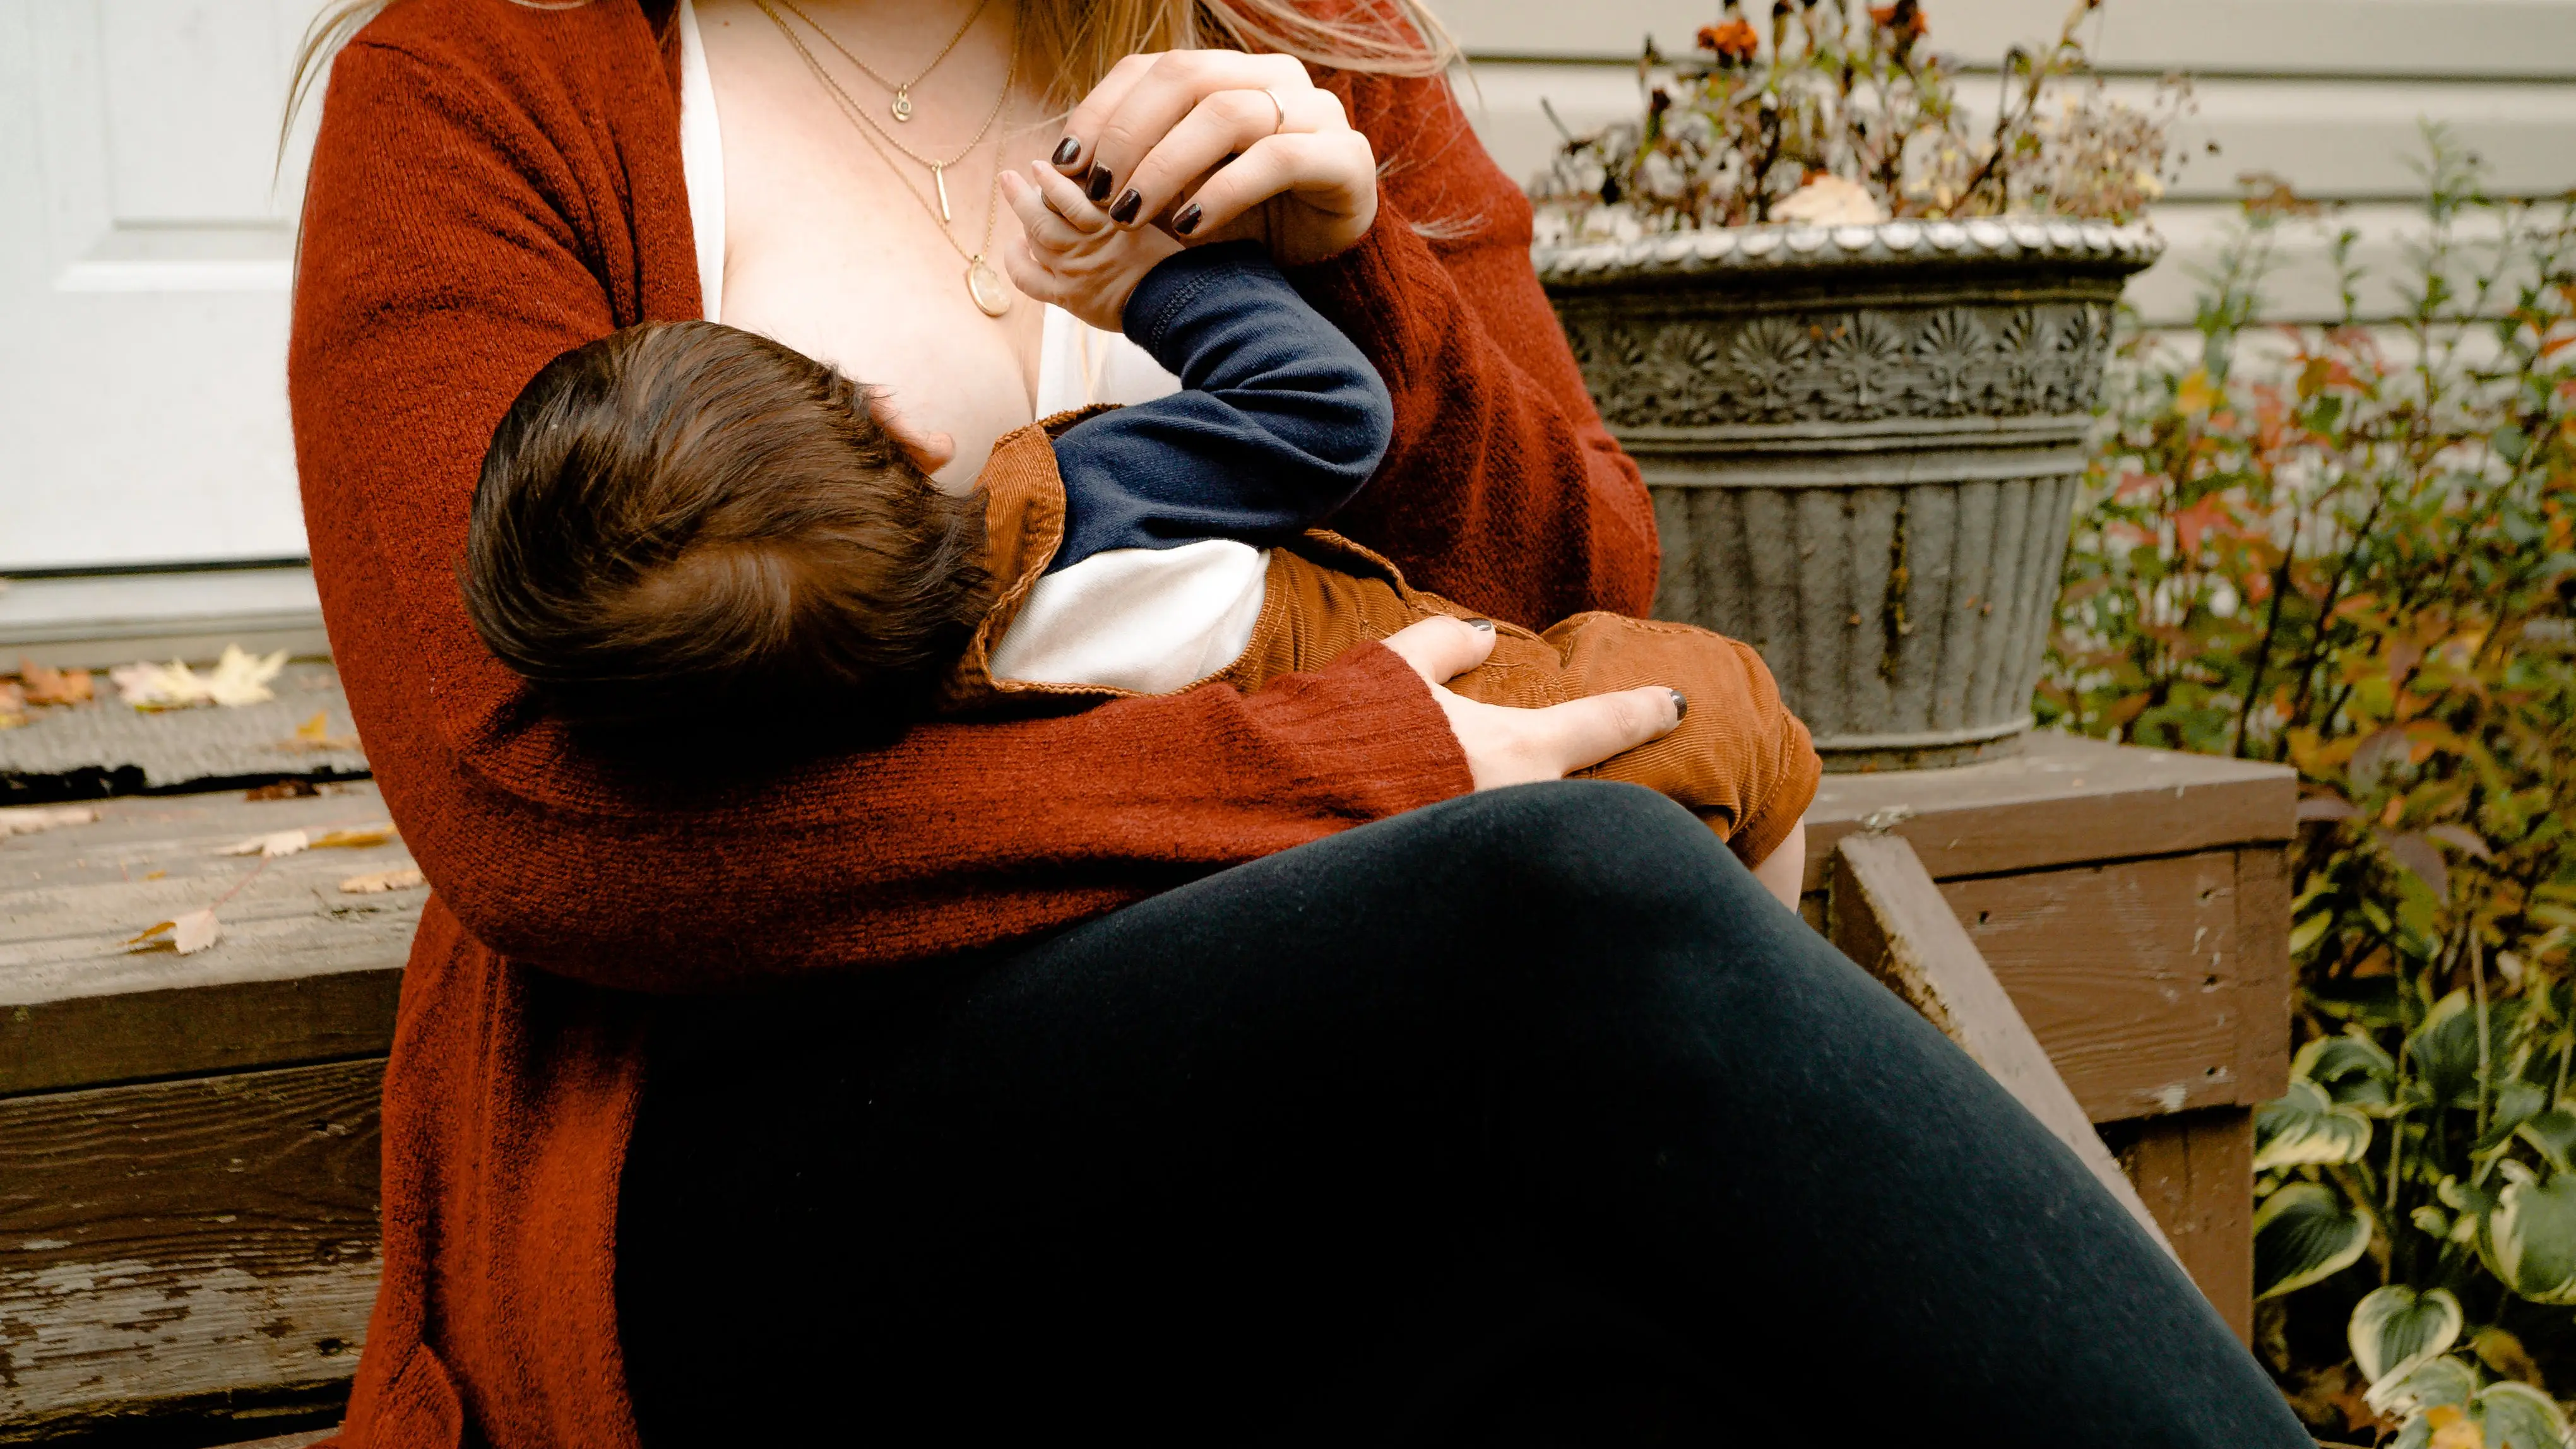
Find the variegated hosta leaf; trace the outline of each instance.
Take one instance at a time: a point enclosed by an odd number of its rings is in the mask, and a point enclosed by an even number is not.
[[[2257,1172],[2286,1166],[2345,1163],[2360,1160],[2368,1151],[2372,1134],[2371,1120],[2356,1108],[2334,1105],[2316,1084],[2293,1078],[2285,1095],[2257,1109],[2254,1165]]]
[[[2408,1417],[2407,1433],[2402,1433],[2398,1442],[2404,1445],[2423,1422],[2425,1410],[2441,1407],[2465,1407],[2478,1387],[2475,1371],[2456,1357],[2437,1357],[2424,1363],[2402,1377],[2393,1376],[2371,1387],[2364,1400],[2377,1413]],[[2419,1446],[2429,1442],[2431,1430],[2427,1427],[2411,1441]]]
[[[2572,1438],[2570,1425],[2561,1408],[2548,1394],[2525,1383],[2506,1381],[2489,1385],[2474,1396],[2469,1409],[2470,1417],[2482,1429],[2484,1449],[2566,1449]]]
[[[2479,1060],[2477,1022],[2470,994],[2464,989],[2455,989],[2435,1003],[2425,1020],[2408,1039],[2404,1047],[2436,1103],[2474,1106]]]
[[[2276,1296],[2324,1279],[2356,1261],[2366,1249],[2372,1232],[2369,1221],[2348,1208],[2331,1189],[2314,1182],[2292,1182],[2278,1188],[2258,1208],[2254,1217],[2255,1284],[2258,1299]]]
[[[2561,1409],[2546,1393],[2520,1382],[2504,1381],[2475,1389],[2475,1374],[2457,1359],[2440,1359],[2427,1364],[2408,1380],[2410,1392],[2421,1386],[2421,1396],[2407,1394],[2409,1402],[2392,1407],[2371,1399],[2374,1409],[2404,1414],[2404,1424],[2389,1449],[2447,1449],[2450,1444],[2476,1445],[2480,1449],[2567,1449],[2576,1439]]]
[[[2387,1052],[2365,1034],[2317,1038],[2302,1046],[2292,1064],[2291,1077],[2315,1083],[2333,1104],[2353,1107],[2373,1116],[2384,1115],[2394,1108],[2393,1084],[2396,1077],[2396,1062]]]
[[[2576,1175],[2560,1173],[2540,1182],[2518,1163],[2508,1161],[2498,1165],[2508,1178],[2480,1236],[2490,1269],[2518,1295],[2534,1301],[2553,1304],[2576,1303]]]
[[[2351,1313],[2347,1335],[2356,1365],[2372,1384],[2391,1377],[2402,1378],[2431,1359],[2447,1352],[2457,1341],[2465,1322],[2463,1309],[2454,1294],[2440,1287],[2421,1293],[2409,1286],[2391,1283],[2366,1295]]]
[[[2537,1150],[2553,1169],[2562,1172],[2571,1171],[2571,1153],[2576,1153],[2576,1113],[2562,1108],[2553,1108],[2521,1123],[2516,1130],[2516,1135]]]
[[[2474,1147],[2479,1152],[2490,1151],[2507,1143],[2521,1124],[2539,1115],[2547,1102],[2547,1090],[2537,1085],[2521,1081],[2506,1081],[2495,1086],[2491,1098],[2489,1126],[2487,1133]]]

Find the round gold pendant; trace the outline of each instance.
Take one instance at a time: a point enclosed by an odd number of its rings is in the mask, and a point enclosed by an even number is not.
[[[965,273],[965,281],[972,300],[988,316],[998,318],[1008,312],[1011,301],[1009,289],[1001,277],[979,258],[969,263]]]
[[[899,122],[908,122],[913,113],[913,105],[909,97],[907,89],[898,89],[893,96],[890,107],[893,116]]]

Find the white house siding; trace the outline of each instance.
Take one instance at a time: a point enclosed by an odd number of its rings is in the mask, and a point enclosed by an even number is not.
[[[288,557],[303,553],[281,383],[292,226],[300,185],[299,146],[273,184],[274,128],[292,46],[319,0],[0,0],[0,318],[10,330],[0,374],[0,572]],[[2105,67],[2142,92],[2169,68],[2199,75],[2199,129],[2221,140],[2224,155],[2197,158],[2158,219],[2177,246],[2135,292],[2161,320],[2176,318],[2241,170],[2274,170],[2318,198],[2352,203],[2351,216],[2382,250],[2404,218],[2417,118],[2442,119],[2493,164],[2500,188],[2538,193],[2576,185],[2576,0],[2110,0],[2091,33]],[[1540,168],[1552,143],[1540,97],[1577,126],[1605,120],[1636,104],[1629,67],[1647,31],[1676,48],[1716,12],[1716,0],[1433,0],[1474,58],[1466,98],[1487,143],[1516,177]],[[1988,67],[1965,82],[1972,101],[1993,94],[1992,62],[2014,41],[2053,34],[2065,0],[1927,0],[1934,47]],[[0,595],[0,657],[69,628],[37,587]],[[146,614],[164,607],[157,595],[127,602]]]
[[[2167,257],[2130,292],[2153,322],[2188,320],[2195,266],[2205,264],[2235,210],[2236,177],[2256,170],[2280,175],[2310,199],[2343,205],[2345,219],[2362,233],[2364,261],[2392,260],[2421,186],[2407,162],[2422,155],[2419,124],[2435,120],[2490,164],[2498,193],[2552,196],[2576,186],[2576,0],[2108,0],[2083,32],[2091,53],[2118,90],[2144,99],[2169,71],[2192,74],[2199,108],[2180,139],[2193,157],[2153,220],[2173,244]],[[1713,0],[1447,0],[1439,9],[1472,60],[1461,94],[1482,138],[1508,172],[1522,179],[1544,167],[1556,134],[1538,106],[1543,97],[1577,130],[1632,112],[1637,103],[1633,64],[1645,34],[1677,52],[1718,9]],[[1930,47],[1960,62],[1962,99],[1991,117],[2000,59],[2010,45],[2053,38],[2066,13],[2066,0],[1926,0]],[[2318,316],[2334,304],[2323,270],[2313,264],[2293,269],[2275,290],[2275,316]],[[1769,5],[1753,0],[1744,7],[1760,21]]]

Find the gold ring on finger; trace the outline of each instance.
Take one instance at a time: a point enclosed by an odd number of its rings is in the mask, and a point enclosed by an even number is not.
[[[1273,101],[1276,117],[1272,134],[1279,134],[1285,127],[1285,108],[1284,103],[1272,87],[1264,87],[1261,92]]]

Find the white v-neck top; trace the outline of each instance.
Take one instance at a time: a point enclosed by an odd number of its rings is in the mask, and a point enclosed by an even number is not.
[[[1141,693],[1175,692],[1227,668],[1247,646],[1264,597],[1268,553],[1236,540],[1208,539],[1163,549],[1128,548],[1103,551],[1039,580],[991,658],[996,678],[1118,687]],[[1050,304],[1043,317],[1034,415],[1041,418],[1095,403],[1143,403],[1179,390],[1180,381],[1126,336],[1093,328]],[[723,137],[702,35],[690,0],[680,0],[677,15],[681,46],[681,149],[706,319],[722,321],[726,209]]]
[[[1042,417],[1099,402],[1130,403],[1146,401],[1179,390],[1179,381],[1129,338],[1087,326],[1059,307],[1045,305],[1034,416]],[[677,15],[681,38],[681,145],[705,314],[708,319],[722,321],[726,204],[722,132],[702,36],[691,2],[682,0]]]

